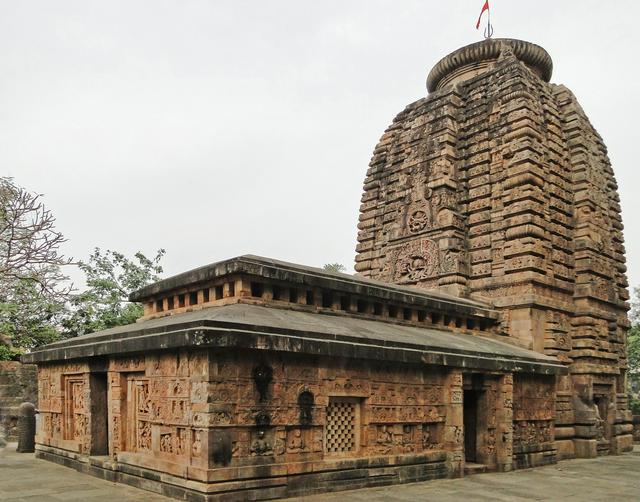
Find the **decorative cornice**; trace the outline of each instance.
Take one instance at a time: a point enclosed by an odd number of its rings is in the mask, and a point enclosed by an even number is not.
[[[437,63],[430,72],[427,78],[427,88],[429,92],[433,92],[449,81],[446,77],[453,73],[457,73],[466,66],[485,66],[490,62],[497,61],[505,47],[511,49],[513,55],[539,74],[542,79],[548,82],[551,78],[553,66],[551,57],[542,47],[529,42],[513,39],[488,39],[461,48],[446,56]]]

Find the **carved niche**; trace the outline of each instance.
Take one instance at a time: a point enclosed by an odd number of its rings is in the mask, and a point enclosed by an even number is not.
[[[440,272],[440,255],[437,243],[430,239],[422,239],[409,242],[390,251],[385,266],[387,276],[391,281],[399,284],[408,283],[414,283],[436,277]]]
[[[396,219],[390,229],[390,237],[392,241],[409,235],[414,235],[428,230],[432,228],[434,223],[433,212],[429,199],[430,197],[430,191],[427,187],[426,180],[427,176],[422,167],[408,174],[403,172],[398,174],[398,190],[408,191],[397,213]]]
[[[300,425],[304,427],[311,425],[313,420],[313,408],[315,399],[313,393],[308,390],[304,390],[298,395],[299,417]]]
[[[268,390],[269,384],[271,383],[273,376],[273,369],[269,366],[265,364],[262,364],[254,367],[252,374],[254,382],[259,394],[260,401],[263,402],[267,400]]]

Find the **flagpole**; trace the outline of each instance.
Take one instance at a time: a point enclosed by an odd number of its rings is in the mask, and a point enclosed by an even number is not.
[[[491,38],[493,34],[493,30],[490,21],[490,8],[488,8],[487,11],[487,26],[485,35],[485,39],[489,39]]]

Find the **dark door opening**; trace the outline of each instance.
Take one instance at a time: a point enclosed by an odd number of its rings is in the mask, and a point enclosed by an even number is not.
[[[463,415],[464,435],[465,461],[470,462],[476,462],[477,458],[477,446],[476,442],[477,434],[477,419],[478,397],[477,391],[471,390],[464,390],[463,401]]]
[[[90,393],[91,415],[91,436],[90,455],[97,456],[104,455],[108,455],[108,409],[107,386],[107,372],[101,372],[99,373],[91,373],[90,378]]]

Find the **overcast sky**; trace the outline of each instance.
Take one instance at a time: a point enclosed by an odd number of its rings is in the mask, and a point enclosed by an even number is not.
[[[483,38],[474,25],[484,0],[441,1],[310,1],[61,1],[0,1],[0,174],[13,176],[19,185],[44,194],[47,207],[56,215],[58,227],[69,240],[64,252],[84,260],[95,246],[131,253],[166,248],[166,276],[239,254],[252,253],[315,266],[339,261],[352,271],[361,186],[374,146],[389,123],[407,104],[426,95],[425,79],[432,66],[450,51]],[[542,45],[554,58],[553,82],[566,84],[575,94],[607,144],[621,193],[630,284],[640,286],[640,205],[638,161],[640,102],[638,67],[640,1],[491,1],[494,36],[520,38]]]

